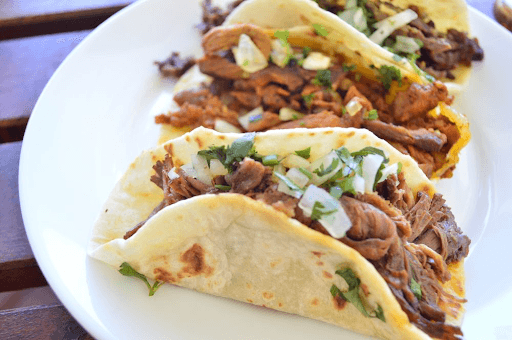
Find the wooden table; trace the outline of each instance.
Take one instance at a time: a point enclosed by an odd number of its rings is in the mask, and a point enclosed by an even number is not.
[[[29,288],[45,286],[47,283],[35,260],[26,236],[20,211],[18,191],[18,171],[20,152],[24,131],[34,105],[43,88],[55,70],[76,45],[80,43],[93,29],[110,16],[131,2],[126,0],[20,0],[20,1],[0,1],[0,216],[0,292],[14,291]],[[0,310],[0,339],[93,339],[82,327],[73,319],[62,305],[56,304],[6,310]],[[469,0],[468,3],[493,19],[492,0]]]

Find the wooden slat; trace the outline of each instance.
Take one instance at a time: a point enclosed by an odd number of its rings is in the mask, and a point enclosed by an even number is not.
[[[21,215],[18,190],[18,171],[21,146],[21,142],[0,144],[0,250],[0,292],[17,290],[34,287],[43,286],[47,284],[35,260],[26,235]]]
[[[84,31],[12,40],[0,42],[0,142],[16,141],[22,139],[25,126],[36,102],[44,87],[57,68],[69,53],[91,32]]]
[[[54,13],[69,12],[80,10],[122,5],[134,1],[126,0],[42,0],[17,0],[15,1],[0,1],[0,20],[14,18]]]
[[[121,5],[112,6],[88,9],[81,9],[69,12],[53,13],[12,18],[0,20],[0,40],[10,39],[33,36],[92,29],[96,27],[110,16],[126,6],[126,3]]]
[[[55,305],[49,306],[41,306],[0,311],[0,339],[8,340],[21,339],[43,339],[62,340],[66,339],[94,340],[72,317],[63,306]]]

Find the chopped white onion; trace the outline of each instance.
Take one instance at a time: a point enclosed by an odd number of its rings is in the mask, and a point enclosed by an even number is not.
[[[363,107],[362,105],[357,98],[356,96],[349,101],[345,107],[349,115],[352,116],[356,115]]]
[[[242,131],[237,127],[229,123],[224,120],[220,119],[216,119],[215,121],[214,130],[215,130],[222,133],[230,133],[232,132],[237,133],[241,133]]]
[[[354,7],[356,8],[350,8],[338,14],[339,17],[347,23],[358,30],[359,31],[363,31],[367,29],[368,27],[366,17],[365,17],[363,9],[359,7]]]
[[[331,58],[319,52],[311,52],[304,60],[302,66],[304,69],[309,70],[324,70],[329,68],[331,62]]]
[[[307,168],[310,166],[310,162],[303,158],[295,154],[290,154],[284,158],[281,162],[281,164],[288,168],[298,168],[302,167]]]
[[[283,44],[281,40],[277,39],[273,39],[271,43],[272,50],[271,52],[271,56],[272,62],[280,67],[284,67],[288,64],[291,47],[288,45]]]
[[[340,238],[344,236],[347,230],[351,228],[352,224],[350,220],[339,201],[330,195],[328,192],[313,185],[309,185],[302,198],[299,202],[299,206],[307,216],[311,216],[315,203],[318,202],[322,204],[324,208],[322,210],[327,212],[335,210],[333,213],[321,215],[319,221],[332,237],[336,238]]]
[[[249,73],[253,73],[263,69],[268,66],[268,62],[263,54],[254,43],[247,34],[241,34],[239,40],[238,48],[233,48],[233,52],[235,59],[237,65],[245,71]]]
[[[313,177],[310,182],[315,185],[320,185],[328,180],[336,174],[343,166],[343,162],[340,160],[335,151],[331,151],[330,153],[323,157],[315,161],[309,166],[308,170],[312,173]],[[336,159],[338,163],[336,167],[331,171],[323,176],[318,176],[314,171],[321,168],[322,164],[324,170],[328,168],[332,163],[336,161]]]
[[[168,172],[168,176],[171,181],[175,179],[180,177],[181,176],[176,173],[176,167],[174,167]]]
[[[285,106],[285,108],[281,108],[279,112],[279,118],[281,121],[285,121],[294,120],[301,118],[305,115],[301,113],[290,108],[286,108]]]
[[[211,159],[210,162],[210,171],[213,177],[215,177],[228,174],[228,171],[224,165],[217,159]]]
[[[396,42],[393,48],[395,50],[399,52],[412,53],[418,51],[421,47],[414,38],[403,36],[397,36],[396,38]]]
[[[373,192],[373,188],[375,181],[376,175],[384,159],[381,155],[375,154],[369,154],[364,157],[362,163],[362,172],[365,183],[365,192]]]
[[[399,28],[407,24],[412,21],[418,17],[417,13],[410,9],[404,11],[392,16],[386,18],[374,24],[377,29],[369,38],[371,40],[375,43],[381,45],[386,38],[394,31]]]
[[[352,9],[357,7],[357,0],[347,0],[345,5],[345,9]]]
[[[279,180],[279,182],[277,190],[284,193],[288,195],[296,198],[300,198],[302,196],[302,192],[295,190],[290,189],[286,183],[281,180]]]
[[[365,179],[360,176],[356,174],[354,177],[353,182],[353,187],[356,193],[358,193],[363,194],[365,191]]]
[[[394,163],[396,164],[389,165],[384,168],[381,173],[382,175],[383,176],[379,179],[378,183],[383,182],[389,176],[393,174],[397,174],[398,172],[398,163]]]
[[[309,180],[309,178],[297,168],[292,168],[287,172],[286,177],[287,177],[294,183],[301,188],[305,187]]]
[[[182,165],[181,168],[185,173],[188,176],[195,178],[197,178],[197,173],[192,164],[193,163],[187,163],[189,164]]]
[[[252,110],[246,114],[242,116],[239,117],[238,120],[240,124],[247,131],[251,122],[255,122],[262,119],[263,115],[263,109],[261,106]]]
[[[192,161],[193,167],[196,171],[197,176],[196,178],[200,181],[208,185],[211,185],[212,180],[212,176],[206,160],[205,158],[201,156],[196,154],[197,155],[191,155],[191,159]]]

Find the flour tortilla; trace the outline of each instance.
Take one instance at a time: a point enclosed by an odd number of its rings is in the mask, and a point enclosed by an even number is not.
[[[317,232],[263,203],[238,194],[201,195],[168,206],[149,219],[143,227],[126,241],[122,236],[138,223],[144,220],[163,198],[162,190],[149,181],[153,164],[169,152],[176,166],[191,162],[190,156],[212,145],[230,145],[241,134],[222,134],[203,128],[199,128],[181,137],[141,154],[130,166],[108,198],[94,227],[87,254],[117,268],[126,261],[136,270],[151,279],[163,281],[202,292],[250,303],[331,323],[356,332],[387,339],[430,339],[410,322],[383,279],[372,265],[355,250],[332,238]],[[414,193],[422,189],[432,195],[436,190],[410,156],[405,156],[366,130],[333,128],[268,131],[255,136],[255,148],[261,155],[274,154],[285,155],[311,146],[311,161],[343,145],[353,152],[369,145],[383,149],[392,163],[400,162],[407,181]],[[350,267],[368,289],[367,310],[375,310],[379,304],[383,309],[386,322],[373,318],[367,318],[350,303],[339,309],[329,291],[333,283],[343,290],[348,289],[345,281],[335,274],[336,269]],[[452,272],[452,279],[446,285],[460,297],[464,295],[463,271],[461,262]],[[460,323],[462,316],[462,309],[447,305],[450,309],[449,321]]]
[[[410,77],[417,74],[407,60],[394,61],[394,54],[373,42],[366,36],[334,14],[324,10],[313,0],[247,0],[237,7],[227,18],[224,25],[246,22],[251,22],[263,27],[274,28],[297,27],[317,23],[328,28],[329,33],[332,37],[327,36],[328,40],[336,40],[335,51],[343,55],[355,56],[357,50],[372,60],[376,66],[385,65],[396,65],[401,68],[403,74]],[[391,4],[405,9],[412,5],[418,6],[433,21],[440,32],[445,32],[451,27],[463,32],[469,32],[469,19],[467,6],[464,0],[430,0],[425,1],[419,0],[389,0]],[[452,94],[460,93],[469,79],[472,68],[460,65],[452,72],[456,80],[442,79]],[[422,81],[428,81],[422,75]],[[340,5],[346,2],[341,0]]]

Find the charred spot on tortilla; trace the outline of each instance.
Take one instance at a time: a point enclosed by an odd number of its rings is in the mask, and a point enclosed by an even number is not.
[[[319,261],[315,263],[319,266],[323,266],[324,264],[324,262],[320,261]]]
[[[161,281],[169,282],[170,283],[175,283],[179,281],[168,271],[164,268],[163,268],[158,267],[154,269],[153,272],[155,275],[156,280]]]
[[[347,303],[348,302],[339,296],[334,296],[336,297],[332,297],[335,309],[340,310],[342,310],[346,305]]]
[[[311,251],[311,253],[315,256],[319,258],[321,258],[322,255],[326,255],[322,252],[318,251]]]
[[[197,137],[196,136],[195,140],[199,148],[203,148],[203,143],[201,139]]]
[[[262,295],[264,299],[269,300],[273,299],[274,298],[274,294],[270,292],[263,292]]]
[[[196,243],[193,246],[183,253],[180,257],[180,261],[188,265],[181,269],[182,272],[192,275],[207,274],[205,275],[211,274],[212,268],[205,264],[205,252],[203,248],[200,244]]]
[[[332,274],[326,271],[323,271],[323,276],[328,279],[330,279],[334,276]]]

